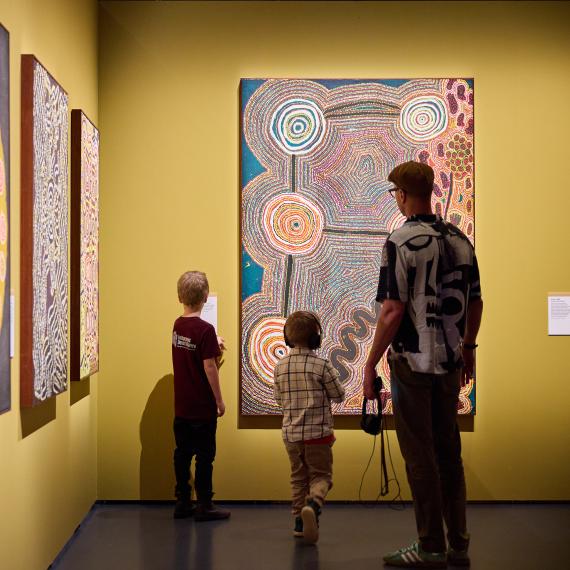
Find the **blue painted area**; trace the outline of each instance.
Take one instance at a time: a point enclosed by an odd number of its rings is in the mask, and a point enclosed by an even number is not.
[[[470,88],[473,89],[474,87],[474,79],[472,78],[466,78],[465,80]]]
[[[243,188],[258,175],[266,171],[249,147],[242,131],[241,135],[241,184]],[[243,112],[249,100],[254,93],[266,80],[248,79],[242,79],[241,84],[241,90],[240,113],[243,118]]]
[[[408,82],[408,79],[384,79],[380,80],[376,79],[356,79],[352,80],[344,79],[321,79],[313,81],[329,89],[333,89],[342,86],[360,84],[373,83],[380,84],[396,88]]]
[[[260,292],[262,287],[263,273],[264,271],[262,267],[253,260],[244,247],[242,247],[242,273],[241,277],[242,281],[242,301],[243,301],[253,294]]]
[[[259,175],[266,171],[266,170],[257,159],[247,144],[244,135],[242,131],[241,136],[241,187],[243,188],[252,180]]]
[[[263,79],[241,79],[241,109],[243,110],[256,90],[267,81]]]

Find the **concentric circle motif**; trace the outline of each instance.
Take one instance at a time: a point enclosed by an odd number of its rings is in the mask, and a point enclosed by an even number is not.
[[[300,195],[292,193],[283,193],[270,200],[264,208],[263,217],[263,224],[264,230],[273,247],[282,252],[289,254],[306,254],[312,251],[319,242],[324,224],[323,215],[313,203]]]
[[[403,107],[400,114],[399,125],[402,132],[410,139],[414,141],[424,141],[433,139],[445,131],[448,125],[448,116],[446,107],[444,102],[441,98],[434,96],[421,96],[413,99],[407,102]]]
[[[273,384],[273,374],[275,366],[279,360],[288,354],[288,350],[285,343],[283,335],[283,328],[285,324],[285,319],[280,317],[272,317],[260,320],[253,328],[249,343],[249,353],[253,370],[263,381],[269,384]]]
[[[309,153],[322,141],[325,131],[326,124],[322,111],[314,102],[304,99],[289,99],[278,107],[271,118],[271,133],[281,149],[288,154],[303,155]]]

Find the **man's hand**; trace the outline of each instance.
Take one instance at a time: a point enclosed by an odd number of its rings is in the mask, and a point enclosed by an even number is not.
[[[369,400],[377,399],[378,394],[374,390],[374,381],[377,375],[375,368],[367,364],[364,369],[364,374],[363,389],[364,397]]]
[[[217,414],[219,418],[225,414],[225,403],[221,400],[217,402],[216,401],[217,409]]]
[[[463,387],[469,384],[473,377],[473,373],[475,365],[475,350],[463,347],[463,360],[464,364],[461,375],[461,386]]]

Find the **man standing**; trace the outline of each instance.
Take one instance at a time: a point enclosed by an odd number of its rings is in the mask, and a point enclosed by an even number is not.
[[[388,237],[383,251],[377,299],[382,305],[372,346],[365,368],[363,389],[366,398],[374,399],[373,382],[376,376],[376,366],[390,345],[391,386],[396,430],[413,498],[419,540],[383,558],[389,566],[445,568],[447,563],[466,566],[470,563],[468,553],[469,537],[466,527],[466,492],[459,430],[456,422],[459,390],[473,377],[475,344],[483,309],[477,261],[472,245],[461,231],[432,213],[431,200],[434,172],[427,164],[410,161],[397,166],[387,178],[396,186],[390,190],[407,222]],[[443,524],[445,520],[449,545],[447,550]]]

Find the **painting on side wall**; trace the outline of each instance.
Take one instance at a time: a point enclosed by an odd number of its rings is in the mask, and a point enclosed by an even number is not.
[[[33,55],[22,55],[22,70],[21,111],[22,115],[21,176],[21,284],[20,351],[21,405],[27,407],[38,404],[67,389],[68,314],[68,138],[69,131],[68,97],[65,91]]]
[[[241,143],[241,341],[240,410],[242,415],[268,415],[281,413],[273,397],[273,367],[288,351],[282,334],[286,316],[297,310],[312,310],[321,317],[324,337],[319,354],[332,361],[346,389],[346,401],[332,406],[336,414],[357,414],[361,413],[363,367],[372,342],[379,306],[375,302],[382,250],[388,235],[405,221],[389,191],[388,173],[398,164],[412,159],[432,165],[436,176],[433,195],[433,210],[460,228],[473,243],[475,234],[474,217],[474,81],[465,78],[346,80],[242,79],[240,95]],[[475,413],[475,387],[473,382],[461,391],[459,409],[462,414]],[[392,413],[389,367],[384,357],[378,368],[387,397],[383,402],[385,413]]]
[[[99,368],[99,288],[98,284],[99,264],[99,131],[82,111],[73,109],[71,113],[71,341],[70,372],[71,380],[81,380],[97,372]]]
[[[10,103],[9,99],[10,87],[9,62],[9,33],[0,23],[0,413],[9,410],[11,406],[10,344],[10,270],[9,247],[9,206],[10,184]]]

